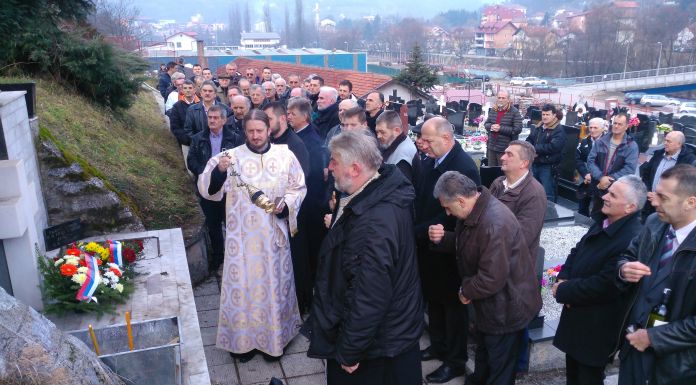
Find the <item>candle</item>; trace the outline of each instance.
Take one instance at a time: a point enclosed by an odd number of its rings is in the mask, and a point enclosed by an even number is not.
[[[94,348],[95,352],[99,357],[100,353],[100,352],[96,337],[93,328],[91,324],[89,324],[88,327],[89,332]]]
[[[126,321],[128,340],[129,350],[132,351],[134,350],[133,341],[130,312],[126,311],[125,315]]]

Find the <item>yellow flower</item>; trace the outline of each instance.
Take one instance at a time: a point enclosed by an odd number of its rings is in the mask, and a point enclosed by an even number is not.
[[[115,291],[116,290],[120,293],[122,293],[124,288],[122,284],[118,283],[114,286]]]
[[[86,281],[86,274],[82,273],[77,273],[72,276],[72,281],[81,285]]]

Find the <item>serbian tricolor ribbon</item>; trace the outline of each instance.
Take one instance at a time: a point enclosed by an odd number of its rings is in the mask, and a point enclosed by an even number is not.
[[[92,297],[95,291],[100,282],[100,278],[97,259],[92,255],[86,252],[85,257],[86,267],[89,269],[86,273],[87,278],[79,290],[76,297],[80,301],[88,301],[94,300],[96,303],[96,298]]]
[[[108,240],[110,255],[110,262],[116,264],[120,267],[122,266],[123,262],[122,245],[120,241],[114,241]]]

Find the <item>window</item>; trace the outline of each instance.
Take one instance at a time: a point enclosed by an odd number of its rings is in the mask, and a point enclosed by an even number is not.
[[[176,42],[176,46],[177,48],[181,48],[182,46],[181,42]]]

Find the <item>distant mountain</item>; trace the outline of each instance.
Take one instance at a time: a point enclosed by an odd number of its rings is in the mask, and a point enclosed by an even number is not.
[[[486,3],[492,3],[491,1],[481,0],[462,1],[458,0],[440,0],[433,2],[418,0],[402,0],[398,1],[376,0],[355,0],[351,1],[325,0],[314,1],[308,0],[303,0],[303,5],[305,9],[305,20],[312,19],[315,2],[319,3],[321,19],[331,16],[338,18],[342,16],[354,19],[369,15],[379,15],[383,17],[391,15],[430,18],[439,13],[452,9],[476,10]],[[151,0],[151,1],[136,3],[142,17],[156,19],[175,19],[179,22],[187,22],[192,15],[201,14],[204,22],[227,22],[229,8],[235,4],[243,13],[245,1],[201,0],[174,3],[162,0]],[[295,0],[276,0],[271,2],[272,15],[275,26],[281,26],[284,16],[284,9],[287,3],[290,11],[291,21],[294,15]],[[252,22],[257,19],[261,20],[264,1],[250,0],[249,5]]]

